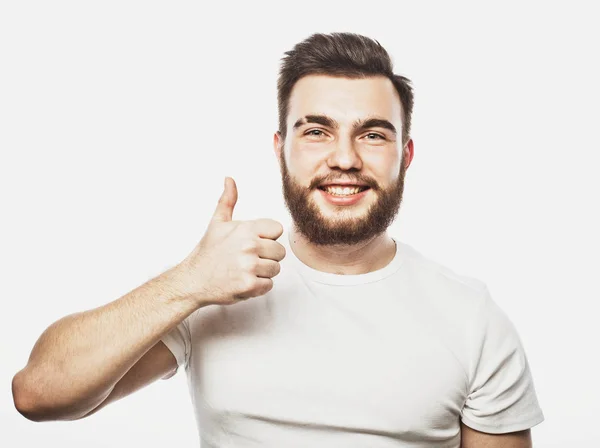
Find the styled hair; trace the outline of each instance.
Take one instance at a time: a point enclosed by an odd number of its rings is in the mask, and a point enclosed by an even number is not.
[[[343,77],[354,79],[376,76],[384,76],[390,79],[399,95],[402,107],[402,121],[403,125],[402,138],[403,146],[409,140],[412,114],[414,100],[411,82],[408,78],[393,73],[393,65],[389,54],[378,41],[364,36],[352,33],[341,33],[323,34],[314,34],[294,46],[292,50],[286,52],[282,60],[277,86],[278,94],[279,132],[285,140],[287,132],[286,124],[290,96],[295,83],[304,76],[316,74]]]

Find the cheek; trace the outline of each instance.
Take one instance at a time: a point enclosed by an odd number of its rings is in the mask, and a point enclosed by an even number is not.
[[[365,168],[367,168],[378,183],[383,187],[391,185],[398,177],[401,165],[401,159],[399,154],[377,154],[368,158],[362,158],[365,164]]]
[[[388,169],[388,174],[392,179],[396,179],[399,174],[403,158],[405,154],[401,151],[390,154],[386,161]]]
[[[324,158],[319,156],[319,152],[305,148],[305,150],[298,145],[296,148],[292,148],[286,158],[289,171],[300,181],[304,183],[310,182],[317,173],[324,162]]]
[[[390,178],[395,180],[399,176],[401,167],[401,162],[403,161],[399,158],[396,159],[390,162],[390,166],[389,173]]]

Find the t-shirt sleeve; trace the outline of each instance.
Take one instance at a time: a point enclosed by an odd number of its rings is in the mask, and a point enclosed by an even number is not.
[[[461,419],[465,425],[482,432],[497,434],[518,431],[530,428],[540,423],[545,419],[539,404],[525,351],[516,329],[508,317],[489,295],[489,291],[485,287],[485,299],[477,316],[476,329],[472,336],[472,360],[469,369],[469,392],[461,414]]]
[[[189,316],[161,338],[162,341],[173,354],[177,361],[177,371],[165,379],[172,377],[178,371],[180,366],[187,368],[191,352],[191,343],[190,320]]]

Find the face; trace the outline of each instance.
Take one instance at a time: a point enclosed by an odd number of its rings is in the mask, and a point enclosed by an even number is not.
[[[413,156],[413,144],[411,140],[403,147],[401,142],[402,128],[400,99],[391,81],[384,77],[353,79],[320,75],[311,75],[302,78],[296,83],[290,96],[287,121],[287,135],[284,142],[279,134],[275,135],[275,150],[280,162],[284,199],[298,231],[310,242],[317,245],[351,245],[370,240],[383,233],[395,219],[401,204],[405,173]]]

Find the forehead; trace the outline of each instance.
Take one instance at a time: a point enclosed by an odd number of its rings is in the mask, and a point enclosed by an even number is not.
[[[400,98],[392,82],[388,78],[380,76],[355,79],[322,75],[310,75],[302,78],[295,84],[290,96],[287,121],[294,123],[297,119],[310,114],[322,114],[327,115],[342,123],[349,122],[369,116],[379,116],[388,120],[401,129],[401,105]]]

